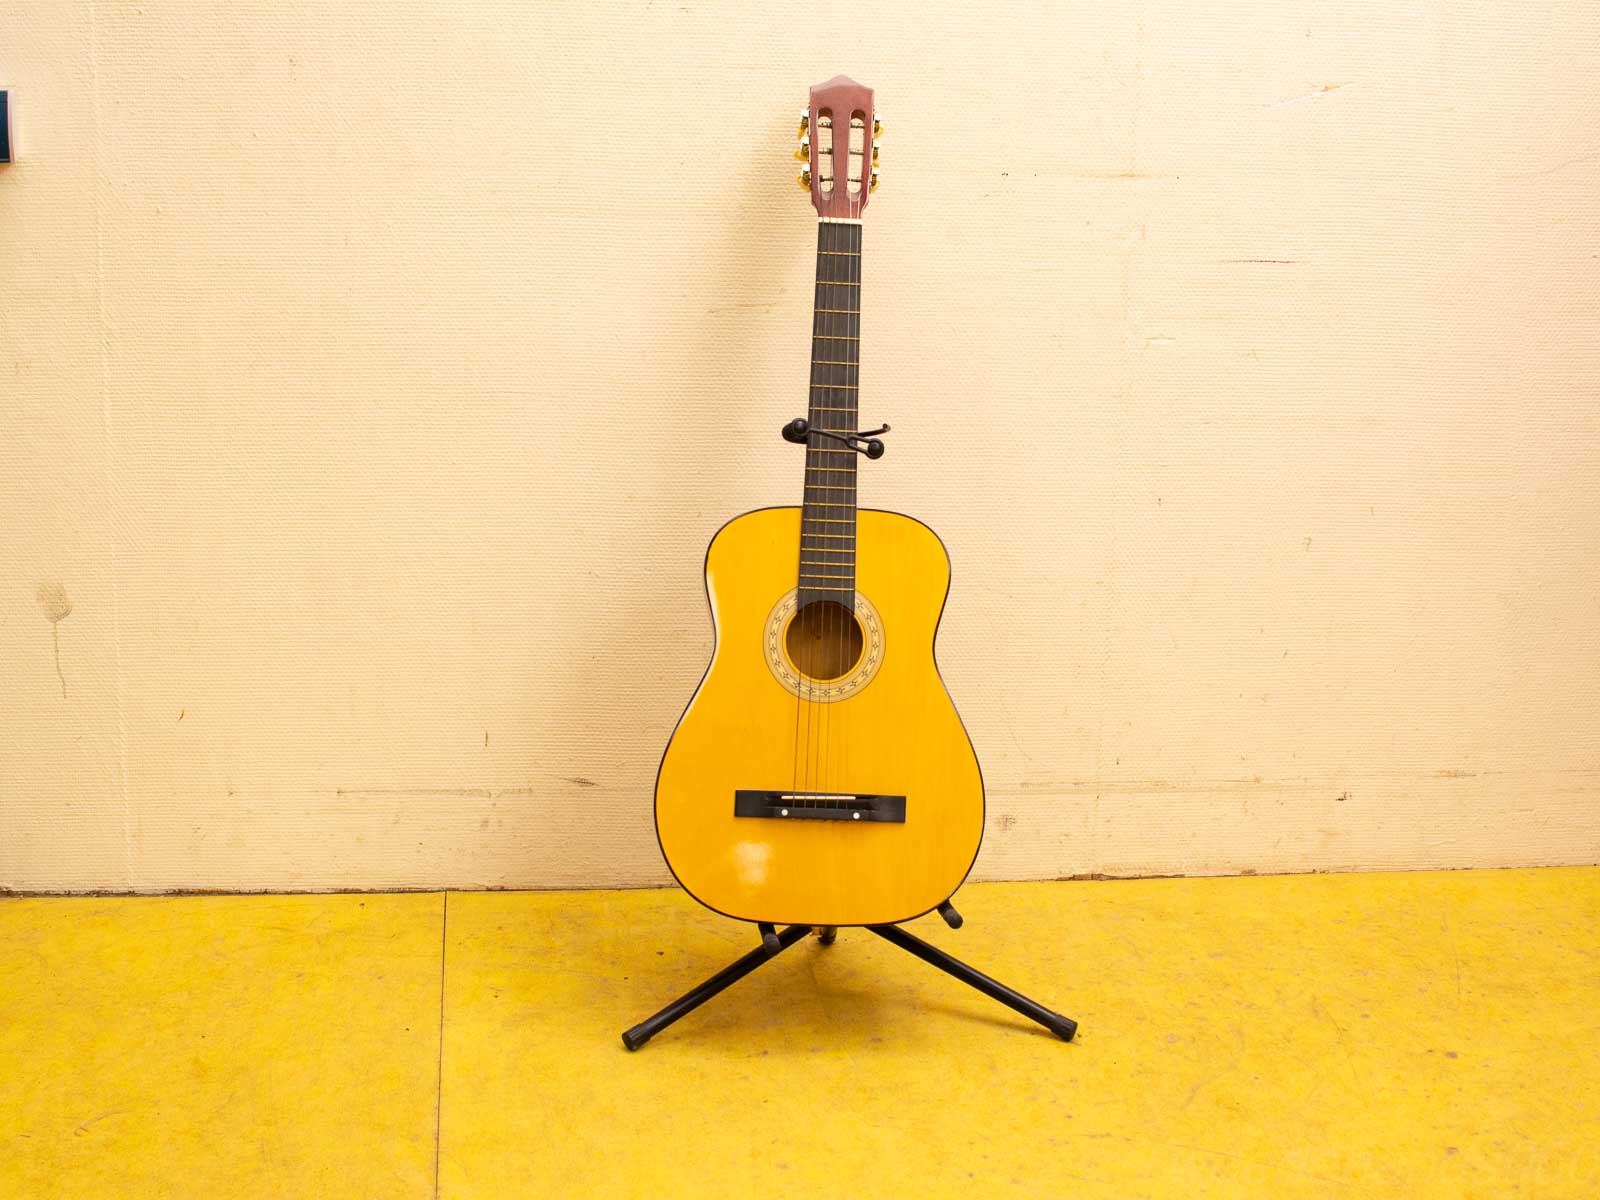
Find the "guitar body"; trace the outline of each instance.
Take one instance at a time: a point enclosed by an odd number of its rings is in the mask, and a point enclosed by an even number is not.
[[[672,736],[658,772],[654,810],[661,849],[680,884],[701,903],[725,915],[753,921],[834,926],[897,923],[925,913],[950,897],[965,879],[979,848],[984,820],[983,786],[975,752],[937,671],[933,645],[950,577],[945,548],[929,527],[897,513],[863,509],[855,513],[854,610],[827,602],[796,606],[796,561],[803,561],[801,508],[770,508],[738,516],[717,532],[706,554],[706,583],[717,640],[711,664]]]

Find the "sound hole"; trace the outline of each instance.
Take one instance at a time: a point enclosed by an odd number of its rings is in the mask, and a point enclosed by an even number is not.
[[[846,675],[861,657],[864,645],[863,631],[850,610],[834,601],[814,601],[801,610],[791,622],[785,635],[785,643],[790,658],[802,675],[820,681],[830,681]]]

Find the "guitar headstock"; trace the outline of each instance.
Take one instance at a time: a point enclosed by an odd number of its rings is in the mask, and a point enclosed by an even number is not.
[[[802,113],[796,157],[808,165],[799,175],[800,185],[808,191],[820,218],[858,219],[878,181],[878,140],[882,128],[873,105],[873,91],[842,75],[811,88],[808,108]]]

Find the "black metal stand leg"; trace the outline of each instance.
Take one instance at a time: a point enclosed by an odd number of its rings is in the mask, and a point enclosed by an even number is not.
[[[807,936],[813,928],[807,925],[791,925],[776,935],[777,946],[775,950],[765,942],[645,1020],[622,1034],[623,1043],[630,1050],[637,1050],[653,1036],[766,962],[777,953]]]
[[[825,946],[833,944],[837,937],[837,926],[822,926],[817,928],[819,943]]]
[[[1076,1032],[1077,1022],[1050,1010],[978,971],[931,944],[893,925],[867,926],[874,933],[1043,1026],[1064,1040],[1070,1041]]]

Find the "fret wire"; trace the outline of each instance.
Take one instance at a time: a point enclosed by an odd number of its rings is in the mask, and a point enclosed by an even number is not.
[[[813,538],[827,538],[831,540],[855,540],[853,535],[838,534],[808,533],[802,531],[802,538],[810,537]],[[816,549],[825,549],[818,547],[813,547]]]
[[[800,590],[822,590],[846,592],[853,592],[855,588],[825,587],[814,585],[803,585]]]

